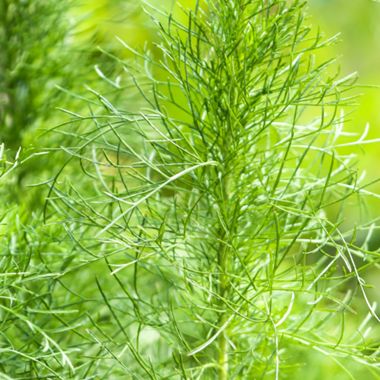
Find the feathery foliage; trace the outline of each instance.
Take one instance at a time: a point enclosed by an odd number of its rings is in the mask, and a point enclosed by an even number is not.
[[[378,252],[367,247],[377,221],[346,223],[346,208],[359,198],[375,196],[355,170],[355,157],[342,154],[341,147],[368,143],[364,134],[356,139],[344,131],[344,109],[355,101],[350,91],[356,76],[341,78],[331,74],[333,61],[319,63],[314,52],[330,43],[306,25],[303,2],[276,0],[203,0],[186,12],[188,22],[184,24],[156,9],[149,8],[160,30],[161,42],[156,47],[158,59],[148,51],[140,53],[124,45],[136,58],[121,63],[126,71],[120,82],[101,74],[110,89],[110,96],[91,90],[96,99],[88,102],[88,115],[73,114],[72,124],[61,129],[73,145],[64,147],[68,160],[51,185],[45,218],[54,227],[59,214],[65,217],[64,227],[74,249],[46,249],[40,254],[41,270],[50,274],[46,289],[50,297],[40,297],[50,318],[26,323],[25,334],[37,331],[49,354],[37,357],[33,375],[62,378],[199,379],[294,379],[312,349],[335,363],[346,377],[378,378],[378,329],[369,334],[378,322],[375,307],[367,297],[366,271],[378,265]],[[23,316],[13,314],[22,324]]]

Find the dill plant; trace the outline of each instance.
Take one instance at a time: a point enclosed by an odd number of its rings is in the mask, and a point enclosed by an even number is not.
[[[86,349],[93,354],[73,372],[85,379],[107,374],[110,378],[153,379],[266,379],[295,378],[311,350],[333,362],[343,376],[378,377],[378,335],[377,324],[376,305],[369,300],[365,274],[368,269],[377,268],[378,252],[369,250],[368,241],[376,228],[376,220],[344,224],[348,206],[368,196],[375,196],[356,172],[354,156],[341,153],[344,147],[369,143],[364,134],[356,139],[344,131],[344,109],[355,101],[350,92],[356,76],[339,77],[331,74],[333,60],[319,63],[315,51],[333,42],[313,32],[304,19],[304,5],[301,1],[259,0],[205,0],[186,11],[187,20],[184,24],[156,9],[151,9],[160,31],[159,58],[125,47],[134,53],[136,59],[121,62],[126,72],[120,85],[111,78],[104,78],[111,87],[121,92],[121,97],[115,104],[105,95],[92,91],[98,101],[89,103],[90,114],[72,116],[72,129],[61,132],[76,137],[76,144],[64,147],[69,159],[52,183],[45,215],[47,220],[55,213],[66,216],[65,227],[77,250],[60,269],[60,282],[67,291],[66,302],[79,305],[88,312],[77,320]],[[66,167],[76,165],[82,177],[64,175]]]

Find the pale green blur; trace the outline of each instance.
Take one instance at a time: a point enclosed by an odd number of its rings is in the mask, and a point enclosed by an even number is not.
[[[340,42],[335,47],[323,52],[327,56],[337,56],[342,69],[342,75],[355,71],[359,74],[359,84],[375,86],[372,88],[361,88],[359,92],[363,94],[359,101],[359,106],[352,115],[348,126],[351,130],[362,131],[368,122],[371,127],[369,137],[373,139],[380,137],[380,3],[372,0],[309,0],[309,7],[313,23],[320,26],[326,37],[340,32]],[[369,179],[379,178],[380,172],[378,161],[380,157],[380,144],[371,144],[363,146],[360,152],[360,169],[367,171]],[[376,185],[379,191],[380,186]]]

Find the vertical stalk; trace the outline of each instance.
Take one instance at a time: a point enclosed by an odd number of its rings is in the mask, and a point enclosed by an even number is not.
[[[218,255],[218,261],[220,274],[219,277],[219,301],[220,307],[223,307],[223,300],[226,294],[228,284],[227,275],[227,252],[225,242],[224,244],[225,233],[220,234],[221,238]],[[218,346],[219,350],[218,365],[219,363],[219,380],[228,380],[228,370],[229,364],[227,334],[225,329],[219,336]],[[224,311],[220,319],[219,328],[223,328],[223,327],[227,320],[226,311]]]
[[[228,274],[229,268],[229,246],[226,241],[231,236],[229,236],[232,231],[226,231],[224,226],[220,226],[219,235],[220,241],[218,251],[219,282],[218,285],[219,299],[218,301],[220,309],[225,309],[224,300],[227,296],[229,284]],[[227,380],[228,378],[229,367],[228,336],[227,330],[224,326],[228,318],[226,309],[224,310],[219,323],[219,329],[223,329],[218,338],[218,346],[219,352],[218,359],[219,371],[218,380]],[[225,168],[225,173],[223,173],[221,183],[221,191],[222,195],[221,200],[221,209],[225,209],[225,217],[228,221],[229,201],[228,180],[227,176],[228,168]],[[230,147],[228,133],[223,140],[221,149],[222,147],[223,156],[227,157],[226,147]],[[227,228],[231,227],[228,222]]]
[[[227,380],[228,378],[228,365],[229,367],[228,360],[228,345],[226,337],[224,333],[224,332],[220,335],[219,344],[220,349],[219,360],[219,366],[220,364],[219,373],[219,380]]]
[[[219,336],[219,343],[218,341],[219,353],[218,361],[219,367],[219,380],[228,380],[229,359],[228,348],[227,333],[225,329]],[[227,288],[227,284],[225,270],[227,269],[226,260],[225,249],[222,249],[221,256],[221,261],[219,265],[221,270],[220,279],[220,292],[219,294],[221,298],[224,298]],[[224,324],[225,324],[227,319],[226,312],[224,311],[221,317],[220,321],[219,328],[223,328]],[[224,302],[221,300],[221,305]]]

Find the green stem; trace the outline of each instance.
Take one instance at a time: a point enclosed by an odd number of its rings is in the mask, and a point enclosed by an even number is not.
[[[225,333],[223,331],[220,335],[219,342],[219,350],[220,348],[219,355],[219,380],[227,380],[228,378],[228,369],[229,365],[228,350],[228,344]]]
[[[224,300],[227,296],[228,288],[228,246],[226,243],[227,234],[222,226],[219,233],[220,239],[220,243],[218,252],[219,280],[218,289],[219,295],[219,299],[218,301],[220,309],[224,308]],[[228,378],[229,363],[228,342],[227,338],[228,334],[225,324],[227,320],[227,313],[225,309],[220,319],[219,328],[225,328],[220,334],[218,339],[219,357],[218,355],[219,373],[218,380],[227,380]],[[223,195],[222,200],[224,205],[228,198],[228,192],[227,188],[228,184],[228,180],[224,177],[222,184],[222,191]]]
[[[219,369],[218,380],[227,380],[229,376],[229,363],[230,359],[228,337],[228,320],[231,316],[226,310],[224,300],[229,299],[230,295],[230,278],[229,274],[233,269],[232,260],[233,262],[233,249],[230,249],[233,245],[234,236],[236,236],[236,225],[240,207],[240,201],[231,195],[236,194],[236,186],[228,173],[230,173],[230,166],[225,165],[221,183],[221,189],[220,208],[225,212],[221,212],[225,219],[223,224],[221,223],[219,231],[218,267],[219,271],[218,294],[218,309],[224,310],[219,322],[219,329],[223,329],[218,338],[218,363]],[[222,147],[231,147],[230,134],[227,134]],[[224,151],[222,156],[227,157],[229,152]],[[226,158],[223,162],[227,162]],[[229,165],[233,165],[230,161]]]

